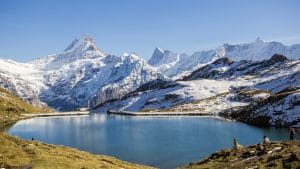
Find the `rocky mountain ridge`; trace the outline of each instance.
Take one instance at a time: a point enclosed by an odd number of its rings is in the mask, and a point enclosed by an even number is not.
[[[241,111],[245,109],[250,105],[260,102],[276,95],[283,90],[292,87],[300,87],[300,60],[290,60],[282,55],[275,54],[271,58],[260,61],[245,60],[239,61],[235,61],[229,58],[221,58],[207,65],[196,70],[189,75],[180,80],[175,81],[171,80],[159,80],[151,81],[143,85],[137,90],[126,95],[120,99],[109,101],[99,105],[95,112],[103,112],[108,110],[135,111],[156,111],[179,112],[185,111],[192,112],[200,112],[213,115],[224,115],[223,112],[227,111],[234,112],[237,110]],[[269,113],[270,108],[263,106],[257,116],[261,116],[261,114],[268,116],[268,122],[264,125],[289,126],[299,126],[299,103],[299,98],[297,92],[288,97],[284,97],[281,101],[270,106],[275,109],[284,103],[284,108],[280,116],[273,115],[273,111]],[[278,123],[273,123],[275,117],[280,119]],[[256,111],[261,109],[255,108]]]
[[[190,55],[183,53],[176,53],[168,50],[156,49],[151,57],[147,63],[151,65],[168,77],[175,79],[181,78],[189,74],[195,70],[223,57],[227,57],[235,61],[250,60],[255,61],[259,61],[263,60],[268,59],[275,54],[283,55],[292,60],[299,59],[300,53],[300,44],[290,45],[292,46],[287,46],[279,42],[271,41],[273,42],[266,42],[258,38],[254,42],[234,45],[229,44],[225,44],[217,48],[212,50],[202,51],[196,52]]]

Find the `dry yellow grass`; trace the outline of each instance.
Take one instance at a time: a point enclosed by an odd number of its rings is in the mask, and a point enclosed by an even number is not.
[[[38,113],[51,112],[52,110],[48,108],[38,108],[31,105],[25,102],[19,98],[15,96],[6,90],[0,87],[0,128],[2,128],[21,119],[26,118],[21,115],[21,114],[30,113]]]
[[[150,167],[144,166],[130,163],[119,160],[115,158],[101,155],[95,155],[90,153],[67,147],[60,146],[56,146],[34,141],[28,141],[22,140],[18,138],[10,136],[5,133],[0,133],[0,167],[9,168],[18,168],[24,166],[31,166],[36,169],[64,169],[69,168],[76,169],[76,168],[80,169],[87,168],[91,169],[106,168],[122,168],[135,169],[139,168],[141,169],[152,168]]]

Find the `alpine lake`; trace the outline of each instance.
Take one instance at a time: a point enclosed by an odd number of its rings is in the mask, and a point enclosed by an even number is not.
[[[182,116],[154,117],[130,116],[106,115],[106,113],[94,113],[89,115],[83,116],[47,117],[38,117],[19,121],[6,131],[9,134],[29,140],[33,138],[36,140],[51,144],[68,146],[96,154],[101,154],[116,157],[123,160],[135,163],[148,165],[160,168],[175,168],[179,166],[187,165],[188,163],[198,161],[208,156],[216,151],[232,147],[234,137],[244,146],[262,142],[264,134],[272,140],[285,140],[289,139],[289,133],[287,129],[273,128],[261,128],[234,121],[213,117]]]

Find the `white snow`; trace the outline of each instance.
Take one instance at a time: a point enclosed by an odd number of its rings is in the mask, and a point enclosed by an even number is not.
[[[116,101],[112,103],[108,103],[96,110],[97,112],[101,112],[105,111],[109,109],[135,111],[143,109],[168,108],[177,105],[175,104],[190,102],[194,100],[200,100],[208,98],[223,93],[229,92],[231,86],[233,85],[238,86],[242,86],[248,84],[247,82],[243,81],[234,81],[216,80],[200,79],[202,80],[186,81],[178,81],[178,85],[171,87],[163,89],[146,91],[135,96],[135,95],[124,100]],[[228,101],[225,104],[230,102],[233,106],[244,104],[245,103],[232,102]],[[171,96],[171,98],[168,99],[168,96]],[[221,109],[221,104],[219,108]]]
[[[260,107],[256,110],[254,111],[255,115],[263,115],[268,116],[272,119],[269,121],[271,125],[283,126],[288,125],[291,123],[296,123],[292,125],[295,126],[299,127],[300,125],[299,118],[300,120],[300,104],[299,106],[300,98],[300,90],[297,90],[297,91],[292,94],[291,94],[277,102],[266,105],[267,106]]]
[[[269,97],[270,95],[270,93],[258,93],[260,94],[255,94],[253,97],[254,100],[257,101],[263,100]]]
[[[218,48],[213,50],[204,51],[196,52],[191,55],[174,53],[170,51],[157,48],[154,52],[148,63],[167,76],[174,79],[176,77],[180,78],[182,73],[189,74],[186,72],[192,72],[196,67],[198,68],[204,64],[208,64],[217,59],[224,57],[228,57],[236,61],[246,60],[261,61],[259,60],[269,59],[272,55],[276,54],[281,54],[291,59],[300,59],[300,45],[298,44],[290,46],[286,46],[279,42],[265,42],[258,37],[254,42],[250,43],[241,44],[233,45],[225,44]]]
[[[29,98],[29,102],[33,95],[38,96],[43,101],[55,107],[72,106],[86,107],[90,106],[94,106],[109,99],[119,98],[135,89],[146,82],[159,78],[166,78],[157,72],[135,53],[129,55],[125,54],[121,56],[107,55],[101,52],[96,46],[93,40],[90,36],[85,36],[79,40],[75,39],[62,53],[51,55],[44,58],[37,59],[29,63],[18,63],[10,60],[0,59],[0,85],[5,88],[10,89],[15,88],[21,98]]]

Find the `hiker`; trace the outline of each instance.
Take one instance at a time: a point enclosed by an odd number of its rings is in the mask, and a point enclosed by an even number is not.
[[[295,140],[294,135],[295,137],[296,132],[295,128],[290,127],[289,129],[290,135],[290,140]]]
[[[266,136],[263,137],[263,141],[264,145],[266,143],[271,143],[270,139]]]
[[[242,148],[242,146],[236,141],[238,140],[234,138],[234,148],[237,149]]]

